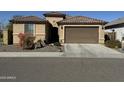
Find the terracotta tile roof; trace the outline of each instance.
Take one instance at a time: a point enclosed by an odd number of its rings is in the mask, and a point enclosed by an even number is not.
[[[82,16],[73,16],[75,17],[71,17],[58,22],[58,24],[106,24],[108,22],[105,21],[93,18]]]
[[[48,12],[42,15],[46,16],[44,17],[65,17],[66,15],[60,12]]]
[[[15,17],[11,20],[10,21],[10,22],[17,23],[44,23],[48,22],[44,19],[34,16],[17,16],[19,17]]]

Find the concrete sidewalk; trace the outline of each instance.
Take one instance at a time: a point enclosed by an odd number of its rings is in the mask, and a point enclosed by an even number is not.
[[[0,57],[61,57],[63,54],[63,52],[0,52]]]
[[[98,44],[65,44],[64,48],[64,52],[0,52],[0,57],[62,57],[69,58],[67,57],[87,58],[124,58],[124,54],[117,51],[113,49],[111,49],[102,45]]]

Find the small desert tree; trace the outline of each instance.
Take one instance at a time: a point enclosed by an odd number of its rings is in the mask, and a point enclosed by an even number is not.
[[[19,40],[19,46],[21,47],[25,46],[24,45],[25,34],[21,33],[18,34]]]

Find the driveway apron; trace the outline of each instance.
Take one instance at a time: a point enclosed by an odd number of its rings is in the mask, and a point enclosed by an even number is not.
[[[64,46],[65,51],[64,55],[67,57],[79,57],[94,58],[124,58],[124,54],[119,52],[115,50],[104,46],[105,45],[95,44],[65,44],[65,48]]]

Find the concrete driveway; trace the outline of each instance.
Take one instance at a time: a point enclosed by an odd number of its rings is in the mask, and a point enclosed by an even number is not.
[[[97,44],[65,44],[64,51],[65,49],[65,54],[63,54],[67,57],[79,57],[94,58],[124,58],[124,54],[119,52],[115,50],[104,46],[105,45]]]

